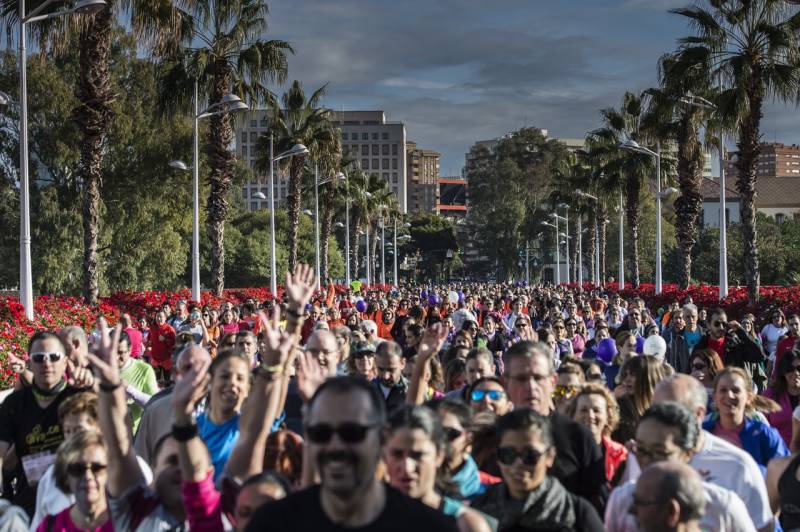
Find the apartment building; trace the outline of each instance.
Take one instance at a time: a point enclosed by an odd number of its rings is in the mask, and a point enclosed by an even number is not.
[[[407,173],[408,211],[434,212],[438,201],[438,180],[440,172],[440,153],[429,149],[419,148],[415,142],[409,140],[406,144]]]

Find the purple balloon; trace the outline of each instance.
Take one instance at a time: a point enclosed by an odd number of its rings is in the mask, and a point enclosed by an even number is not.
[[[367,309],[367,305],[365,301],[361,300],[357,301],[357,302],[355,306],[357,311],[361,313],[365,312]]]
[[[424,299],[428,298],[428,291],[424,289],[423,289],[420,294],[420,296],[423,300]]]
[[[616,344],[614,340],[610,338],[606,338],[601,341],[598,346],[597,351],[597,358],[606,363],[606,364],[610,364],[615,356],[618,352]]]
[[[438,298],[436,294],[430,294],[428,297],[428,303],[432,306],[438,304]]]
[[[636,339],[636,352],[641,355],[643,353],[643,349],[645,340],[645,338],[641,336],[637,336]]]
[[[465,298],[463,291],[460,290],[456,293],[458,293],[458,303],[462,303],[464,300],[464,296]]]

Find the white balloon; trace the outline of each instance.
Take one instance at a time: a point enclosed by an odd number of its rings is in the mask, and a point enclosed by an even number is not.
[[[458,302],[459,297],[457,292],[453,291],[449,291],[448,296],[448,301],[453,304],[459,303]]]
[[[667,345],[665,339],[658,335],[653,335],[646,339],[643,346],[643,354],[654,356],[660,360],[663,360],[667,350]]]

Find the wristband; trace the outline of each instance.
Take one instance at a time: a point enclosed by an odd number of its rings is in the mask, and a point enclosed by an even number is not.
[[[115,384],[109,384],[102,382],[99,383],[99,389],[104,392],[110,393],[115,391],[115,390],[121,386],[122,382],[121,380]]]
[[[257,374],[269,380],[274,380],[278,378],[283,375],[284,369],[282,364],[271,365],[267,365],[263,363],[257,368]]]
[[[187,426],[180,426],[173,424],[171,434],[174,439],[179,442],[186,442],[198,436],[198,427],[196,423],[192,423]]]

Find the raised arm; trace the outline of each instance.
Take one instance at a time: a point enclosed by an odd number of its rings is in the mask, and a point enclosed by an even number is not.
[[[210,358],[205,358],[196,361],[190,370],[178,378],[171,395],[171,401],[174,412],[173,435],[177,441],[179,465],[181,472],[182,479],[187,482],[201,482],[207,478],[212,467],[209,455],[205,445],[198,435],[196,422],[193,415],[196,404],[206,395],[211,378],[208,369],[211,362]],[[204,349],[198,347],[192,349]]]
[[[116,353],[121,326],[117,325],[112,336],[104,319],[100,318],[97,325],[102,334],[96,343],[95,352],[88,355],[99,382],[99,423],[106,443],[108,455],[108,492],[113,497],[119,497],[129,489],[144,481],[131,443],[131,439],[126,422],[127,416],[126,396],[119,372]]]
[[[313,294],[316,283],[314,271],[310,266],[298,263],[295,267],[294,272],[286,274],[285,293],[288,299],[287,322],[286,328],[288,333],[299,335],[303,322],[303,311],[305,306],[310,300]]]
[[[261,324],[262,345],[266,348],[262,353],[263,361],[256,373],[256,377],[244,406],[239,423],[240,429],[240,436],[227,461],[225,471],[227,476],[239,480],[243,480],[263,470],[263,461],[267,438],[281,406],[286,388],[285,383],[288,379],[288,369],[291,362],[291,354],[299,337],[279,330],[280,314],[279,307],[275,305],[271,324],[263,312],[258,314]]]
[[[420,405],[424,403],[428,382],[425,377],[430,361],[441,349],[448,335],[447,328],[443,327],[441,323],[436,323],[426,329],[419,344],[411,379],[406,397],[406,403],[413,405]]]

